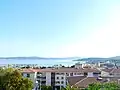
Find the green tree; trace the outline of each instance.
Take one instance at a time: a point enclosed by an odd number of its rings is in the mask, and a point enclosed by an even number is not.
[[[114,82],[109,82],[111,83],[94,83],[89,85],[87,90],[120,90],[120,85]]]
[[[119,84],[115,82],[110,82],[112,83],[107,83],[103,84],[105,90],[120,90],[120,85]]]
[[[75,90],[75,88],[74,88],[69,85],[67,85],[66,88],[62,88],[62,90]]]
[[[52,90],[52,87],[50,86],[41,86],[41,90]]]
[[[23,78],[20,72],[20,71],[10,68],[6,69],[1,69],[0,72],[0,90],[32,90],[33,85],[32,81],[26,78]]]
[[[52,86],[47,86],[47,88],[48,90],[52,90]]]
[[[90,84],[89,83],[88,90],[100,90],[101,86],[101,84],[97,83],[96,84],[94,83]]]

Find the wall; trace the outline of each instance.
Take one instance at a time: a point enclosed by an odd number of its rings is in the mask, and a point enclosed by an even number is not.
[[[47,86],[51,86],[51,72],[46,72],[46,84]]]
[[[94,77],[93,72],[88,72],[88,76],[86,77]]]
[[[61,86],[65,87],[66,85],[66,73],[65,73],[61,75],[57,75],[56,73],[55,77],[55,81],[59,81],[60,83],[58,84],[54,84],[57,86]],[[59,79],[56,78],[59,77]],[[62,78],[63,76],[63,80]],[[60,82],[64,82],[62,83]]]

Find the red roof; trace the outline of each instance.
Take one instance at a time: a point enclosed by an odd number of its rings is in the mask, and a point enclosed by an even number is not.
[[[110,73],[120,73],[120,68],[116,69],[118,68],[114,68]]]
[[[80,73],[87,72],[100,72],[100,71],[94,68],[95,69],[91,68],[87,68],[83,69],[83,68],[78,69],[72,68],[63,68],[55,69],[51,68],[41,69],[34,69],[31,68],[27,69],[23,69],[22,72],[30,72],[28,73],[32,72],[30,73],[35,72],[82,72]]]
[[[22,72],[25,73],[29,73],[40,72],[41,69],[35,69],[30,68],[26,69],[22,69]]]

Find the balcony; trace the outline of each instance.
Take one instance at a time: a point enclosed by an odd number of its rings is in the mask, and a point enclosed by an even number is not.
[[[66,75],[63,73],[54,73],[57,75]]]
[[[43,77],[37,76],[37,80],[46,81],[46,77]]]

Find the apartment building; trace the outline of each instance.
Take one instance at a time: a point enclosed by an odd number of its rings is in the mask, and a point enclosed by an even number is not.
[[[102,80],[109,82],[115,82],[119,84],[120,84],[120,68],[103,68],[105,69],[101,69],[101,76]]]
[[[111,82],[115,82],[119,84],[120,84],[120,68],[107,68],[103,69],[100,70],[99,68],[100,72],[101,70],[101,74],[97,73],[95,74],[96,71],[91,70],[93,69],[88,70],[90,69],[87,69],[83,72],[87,71],[85,72],[88,72],[88,74],[86,77],[85,75],[83,76],[69,77],[67,77],[69,83],[71,87],[79,88],[84,89],[82,88],[87,88],[89,84],[94,83],[104,83]]]
[[[77,69],[75,68],[60,68],[56,69],[52,68],[47,68],[49,69],[23,69],[23,71],[22,72],[24,77],[30,78],[33,82],[35,87],[36,87],[36,81],[37,81],[39,86],[44,85],[48,86],[52,86],[55,90],[58,90],[63,87],[67,87],[66,86],[68,83],[68,77],[79,77],[77,76],[82,77],[84,76],[89,77],[96,77],[100,76],[101,72],[100,74],[100,71],[94,68],[84,68],[86,69],[82,68]]]

